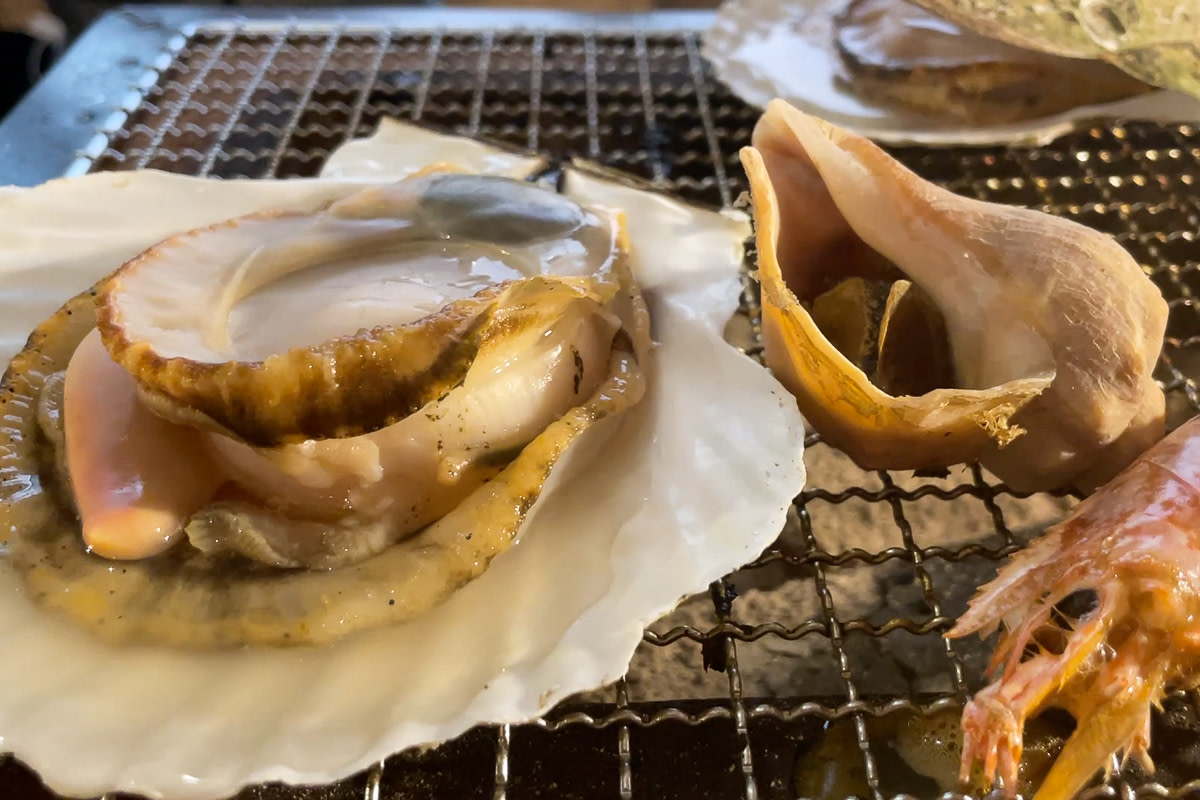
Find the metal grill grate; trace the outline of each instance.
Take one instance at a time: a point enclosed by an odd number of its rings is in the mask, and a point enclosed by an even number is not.
[[[841,788],[878,798],[904,792],[936,793],[897,779],[888,718],[958,709],[978,679],[987,646],[941,638],[975,586],[993,573],[998,561],[1067,509],[1071,499],[1016,495],[975,468],[955,470],[945,479],[862,472],[814,437],[808,457],[811,485],[797,501],[787,530],[764,555],[648,631],[628,677],[609,689],[565,703],[547,719],[522,727],[481,728],[427,755],[404,754],[341,785],[310,789],[255,788],[242,797],[324,799],[438,797],[776,798],[794,795],[796,767],[831,742],[842,742]],[[330,151],[391,116],[558,156],[581,156],[630,172],[695,202],[728,206],[746,188],[736,151],[747,142],[757,114],[713,80],[699,55],[697,35],[454,32],[233,25],[202,28],[177,40],[169,61],[104,149],[89,156],[95,170],[148,168],[228,178],[315,176]],[[920,174],[978,198],[1043,208],[1112,234],[1137,257],[1171,302],[1169,335],[1158,375],[1168,389],[1174,423],[1200,410],[1194,374],[1200,347],[1200,247],[1200,132],[1190,126],[1123,125],[1088,129],[1045,149],[899,150],[896,154]],[[1087,797],[1180,797],[1200,791],[1197,697],[1176,694],[1155,721],[1156,779],[1127,768],[1087,793]],[[757,302],[748,286],[744,328],[754,337]],[[21,781],[20,768],[10,763],[0,773]]]

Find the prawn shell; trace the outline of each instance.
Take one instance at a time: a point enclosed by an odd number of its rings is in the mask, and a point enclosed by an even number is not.
[[[874,385],[867,376],[834,346],[817,325],[805,305],[785,279],[780,263],[780,232],[787,216],[803,213],[805,209],[782,206],[777,184],[789,176],[770,172],[761,150],[753,146],[742,149],[741,160],[750,182],[758,258],[758,278],[762,291],[763,332],[766,363],[780,382],[795,395],[801,412],[827,442],[846,453],[863,469],[927,469],[975,460],[993,440],[1004,445],[1022,432],[1008,420],[1042,392],[1052,382],[1053,375],[1036,375],[985,390],[938,389],[919,396],[893,397]],[[805,158],[798,141],[791,157]]]

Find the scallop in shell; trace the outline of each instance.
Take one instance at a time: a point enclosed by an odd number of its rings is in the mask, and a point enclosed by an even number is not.
[[[966,199],[921,179],[870,142],[776,100],[760,120],[742,157],[750,182],[755,216],[767,364],[795,395],[806,418],[829,441],[868,469],[925,469],[978,460],[1017,490],[1045,490],[1074,486],[1086,492],[1111,478],[1164,433],[1164,395],[1152,378],[1166,325],[1167,305],[1158,290],[1128,253],[1104,234],[1041,212]]]
[[[919,0],[725,0],[704,37],[703,55],[713,64],[716,76],[746,102],[763,109],[776,97],[847,129],[885,143],[936,146],[973,146],[1003,144],[1045,144],[1099,118],[1186,122],[1200,114],[1200,99],[1178,91],[1153,89],[1098,59],[1067,57],[1024,47],[983,34],[927,10],[986,8],[992,25],[977,28],[990,35],[1014,20],[1037,21],[1045,8],[1026,4],[1012,13],[1002,0]]]
[[[738,269],[748,228],[746,217],[702,210],[570,168],[562,192],[580,206],[627,209],[628,262],[636,288],[648,302],[653,338],[638,364],[646,380],[642,400],[593,423],[565,448],[509,546],[480,575],[401,624],[367,626],[320,646],[248,646],[199,651],[150,642],[132,646],[109,640],[64,614],[50,612],[26,591],[11,535],[0,563],[0,625],[7,643],[0,660],[0,738],[55,790],[79,796],[124,790],[159,798],[210,800],[257,782],[324,783],[355,772],[407,747],[437,744],[481,723],[520,722],[539,715],[573,692],[598,686],[622,675],[647,623],[762,550],[779,532],[792,498],[803,484],[803,425],[791,397],[759,366],[722,341],[721,329],[738,304]],[[65,293],[84,291],[125,261],[175,235],[274,209],[314,216],[358,191],[389,188],[392,180],[438,159],[436,137],[409,126],[385,122],[377,137],[349,144],[330,161],[340,180],[221,182],[150,173],[88,175],[0,197],[0,285],[0,330],[13,353],[24,314],[50,315]],[[51,466],[35,476],[20,458],[22,436],[55,435],[62,378],[50,379],[92,326],[87,295],[69,304],[52,336],[35,335],[17,361],[22,395],[4,394],[4,503],[30,510],[15,538],[43,521]],[[331,591],[358,594],[357,609],[389,609],[394,587],[356,581],[357,571],[376,559],[425,541],[431,525],[377,556],[325,571],[342,579]],[[459,167],[503,175],[520,157],[445,137]],[[305,443],[250,444],[208,413],[199,432],[252,448],[304,447]],[[147,602],[164,601],[147,569],[140,584]],[[155,558],[107,562],[115,573],[157,562]],[[297,576],[315,571],[258,564],[254,570]],[[46,399],[34,413],[25,406],[36,390]],[[618,294],[597,296],[613,312]]]
[[[1047,4],[1011,6],[1001,0],[913,0],[918,4],[972,30],[1016,45],[1067,56],[1102,59],[1151,84],[1177,89],[1193,97],[1200,97],[1200,72],[1196,66],[1200,51],[1200,10],[1193,3],[1181,3],[1174,0],[1051,0]]]
[[[649,346],[647,316],[631,272],[619,215],[590,209],[533,184],[500,177],[439,173],[357,191],[313,213],[257,214],[169,238],[132,260],[99,285],[93,311],[89,292],[38,329],[39,338],[67,348],[83,321],[98,313],[99,325],[67,360],[61,395],[41,431],[58,448],[15,448],[21,461],[66,462],[43,495],[7,505],[22,533],[11,541],[10,558],[39,600],[116,641],[146,641],[198,647],[325,642],[366,627],[401,622],[424,612],[483,571],[512,541],[559,457],[584,429],[639,402],[645,388],[640,364]],[[34,531],[26,506],[57,496],[44,525]],[[14,360],[8,385],[27,394],[24,352]],[[346,593],[341,569],[352,565],[357,592]],[[134,562],[117,571],[92,554]],[[68,516],[71,504],[80,518],[82,541]]]

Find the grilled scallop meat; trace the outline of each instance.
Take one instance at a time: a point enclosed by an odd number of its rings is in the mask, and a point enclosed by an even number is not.
[[[646,387],[641,362],[650,348],[649,317],[633,275],[622,213],[577,202],[534,183],[434,169],[390,185],[363,187],[312,213],[261,213],[174,236],[142,253],[42,325],[9,369],[5,387],[27,407],[3,441],[8,471],[52,489],[0,506],[3,522],[18,532],[8,545],[32,595],[114,641],[147,641],[194,647],[325,642],[362,628],[405,621],[440,603],[512,545],[562,455],[586,429],[638,403]]]

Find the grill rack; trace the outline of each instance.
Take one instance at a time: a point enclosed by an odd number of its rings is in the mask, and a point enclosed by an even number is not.
[[[789,797],[793,757],[813,745],[824,722],[852,724],[869,797],[895,794],[879,767],[883,742],[872,735],[872,720],[893,714],[957,709],[980,678],[965,645],[942,640],[962,604],[938,588],[950,570],[981,562],[990,569],[1037,531],[1016,532],[1007,520],[1032,498],[1011,492],[974,466],[945,480],[863,472],[840,487],[828,487],[811,467],[810,485],[798,499],[783,537],[757,560],[709,589],[707,626],[673,617],[647,631],[639,656],[686,648],[697,672],[721,673],[721,694],[685,686],[677,696],[642,700],[633,677],[561,707],[530,726],[480,728],[427,755],[402,754],[342,784],[318,788],[255,787],[238,797],[325,800],[425,797]],[[563,157],[578,156],[631,173],[690,201],[729,207],[747,186],[736,156],[759,115],[712,78],[695,33],[445,30],[241,21],[200,26],[175,37],[124,119],[72,171],[154,169],[231,179],[314,176],[332,149],[370,133],[383,115],[413,120],[436,128]],[[1110,233],[1132,252],[1163,291],[1172,309],[1158,377],[1167,390],[1174,423],[1200,410],[1194,358],[1200,353],[1200,251],[1195,242],[1200,226],[1200,132],[1194,127],[1125,123],[1087,128],[1044,149],[892,150],[915,171],[965,195],[1044,209]],[[746,666],[761,642],[805,643],[820,639],[830,694],[768,694],[746,688],[757,679]],[[862,678],[860,642],[906,635],[943,670],[940,688],[919,693],[871,691]],[[855,603],[838,582],[842,572],[902,567],[919,599],[920,613],[851,615],[838,609]],[[1173,768],[1158,748],[1154,755],[1168,767],[1153,781],[1130,767],[1086,792],[1083,797],[1182,797],[1200,794],[1200,758]],[[977,504],[992,528],[984,539],[927,545],[911,518],[926,501]],[[749,586],[765,596],[778,587],[754,577],[768,572],[811,587],[814,612],[756,621],[735,598]],[[882,509],[895,528],[891,544],[867,547],[824,532],[820,521],[834,509],[853,505]],[[1197,695],[1176,693],[1154,731],[1158,744],[1195,738]],[[747,354],[758,356],[757,296],[748,281],[742,310]],[[27,786],[22,768],[11,762],[0,768],[0,786]],[[811,459],[836,457],[814,436],[809,439]]]

